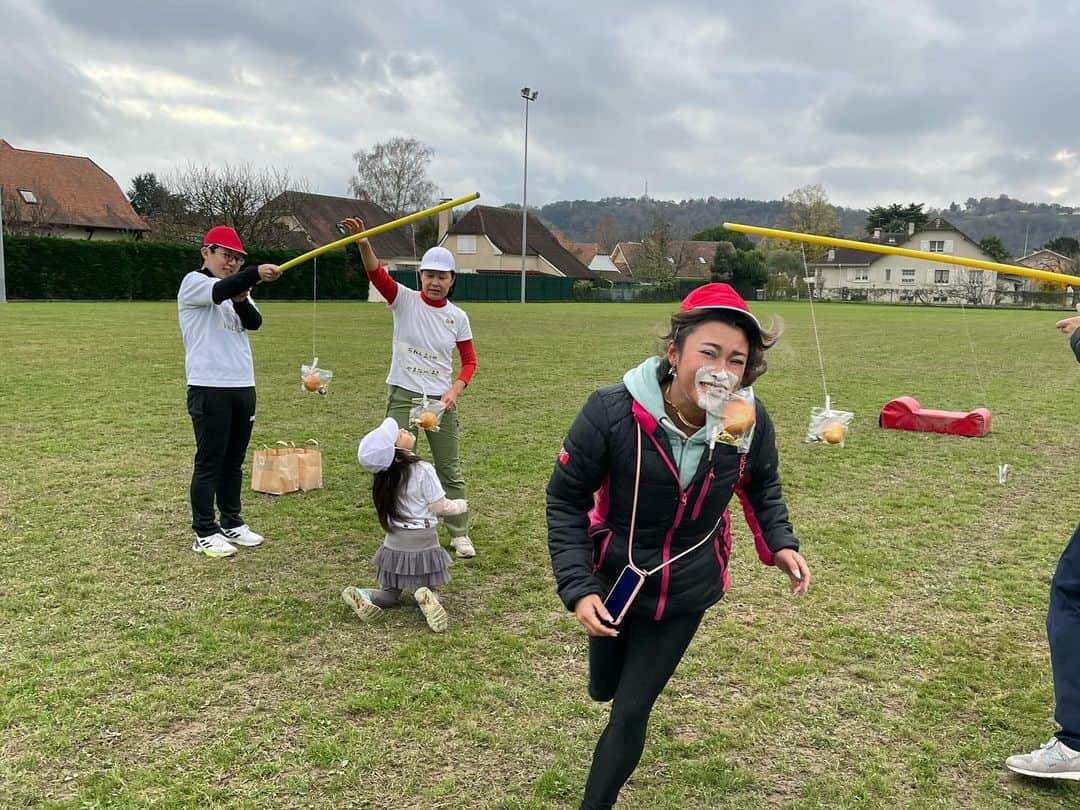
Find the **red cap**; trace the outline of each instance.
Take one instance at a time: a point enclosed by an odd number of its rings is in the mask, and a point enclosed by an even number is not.
[[[760,324],[742,297],[729,285],[725,283],[710,283],[701,286],[690,292],[683,300],[680,306],[681,311],[687,311],[697,309],[722,309],[731,310],[749,318],[760,332]]]
[[[239,237],[235,230],[228,226],[215,226],[209,230],[204,238],[203,246],[211,246],[216,245],[246,256],[247,254]]]

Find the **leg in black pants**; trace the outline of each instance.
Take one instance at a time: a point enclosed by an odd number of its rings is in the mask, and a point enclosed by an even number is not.
[[[1080,750],[1080,527],[1078,527],[1060,558],[1051,587],[1050,605],[1047,618],[1047,631],[1051,657],[1056,703],[1055,718],[1061,728],[1055,736],[1072,750]]]
[[[622,786],[634,770],[643,751],[648,722],[652,707],[675,670],[699,626],[703,613],[694,613],[657,621],[632,615],[622,623],[619,637],[590,637],[590,671],[589,694],[596,701],[613,700],[609,721],[596,747],[580,810],[600,810],[613,807]]]
[[[223,462],[223,467],[217,490],[217,504],[220,515],[222,528],[227,529],[235,528],[244,524],[241,514],[241,494],[243,478],[243,466],[254,423],[256,397],[254,388],[235,389],[231,404],[231,425]]]
[[[217,388],[190,386],[188,390],[188,408],[193,424],[197,446],[190,491],[193,518],[192,527],[198,536],[205,537],[220,530],[214,507],[216,501],[226,528],[235,528],[243,523],[240,513],[241,503],[242,467],[251,433],[255,408],[255,392],[253,388]]]

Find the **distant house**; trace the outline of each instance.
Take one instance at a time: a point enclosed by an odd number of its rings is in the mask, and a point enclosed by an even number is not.
[[[1033,252],[1016,260],[1016,264],[1031,268],[1069,275],[1076,275],[1078,267],[1075,259],[1045,248]]]
[[[1035,269],[1068,275],[1078,275],[1078,260],[1045,248],[1033,252],[1016,260],[1016,264]],[[1021,297],[1024,292],[1037,291],[1044,289],[1040,281],[1029,277],[1001,274],[1002,280],[1010,285],[1016,297]],[[1073,298],[1080,295],[1080,288],[1073,288]]]
[[[667,245],[664,256],[674,271],[675,278],[709,279],[718,244],[714,241],[670,240]],[[623,273],[632,278],[640,275],[641,267],[648,251],[648,242],[619,242],[611,254],[612,263]]]
[[[609,254],[604,251],[599,243],[577,243],[565,238],[556,233],[559,240],[574,256],[596,274],[598,278],[611,286],[618,284],[631,284],[635,283],[634,279],[621,271],[613,262]]]
[[[808,265],[818,297],[827,300],[876,300],[931,303],[938,302],[994,304],[1006,289],[995,271],[977,269],[950,263],[944,256],[940,262],[845,248],[830,248],[824,258]],[[908,249],[993,261],[977,244],[945,219],[936,217],[917,229],[911,223],[906,233],[883,233],[878,229],[865,243],[889,244]]]
[[[0,213],[3,217],[5,230],[14,231],[25,230],[39,235],[73,239],[102,240],[141,237],[149,228],[133,209],[117,182],[90,158],[18,149],[0,138]]]
[[[343,237],[335,226],[348,217],[361,218],[367,228],[389,223],[392,219],[378,204],[349,197],[340,197],[294,191],[285,191],[266,205],[282,212],[275,220],[288,231],[285,242],[298,249],[307,249],[330,243]],[[390,269],[413,269],[420,264],[407,226],[372,237],[371,243],[380,260]]]
[[[463,273],[502,274],[520,273],[522,268],[522,212],[511,209],[477,205],[451,226],[449,212],[443,212],[439,219],[439,243],[454,254],[457,271]],[[549,229],[530,213],[527,220],[525,267],[527,273],[558,276],[586,280],[596,280],[597,276],[556,238]]]

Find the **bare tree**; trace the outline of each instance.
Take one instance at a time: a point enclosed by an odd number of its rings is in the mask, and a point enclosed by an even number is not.
[[[987,279],[989,274],[981,269],[973,269],[962,266],[954,266],[949,269],[949,276],[950,284],[947,289],[947,299],[970,305],[992,305],[994,301],[994,287]]]
[[[798,188],[784,197],[784,214],[781,220],[781,228],[801,233],[831,236],[837,235],[840,219],[835,207],[830,203],[825,188],[817,183]],[[813,261],[824,255],[828,248],[808,243],[805,247],[808,261]],[[771,244],[767,247],[774,249],[778,248],[799,250],[799,246],[781,241],[777,246]]]
[[[640,255],[635,265],[634,273],[635,277],[648,282],[662,283],[674,279],[684,256],[678,255],[681,246],[675,239],[671,221],[662,210],[655,214],[652,228],[642,243]]]
[[[183,210],[172,215],[171,222],[161,223],[157,231],[185,240],[198,239],[212,226],[224,224],[232,226],[246,244],[270,247],[281,246],[286,229],[279,220],[289,213],[285,192],[291,190],[305,191],[308,186],[306,180],[291,178],[288,172],[274,168],[257,168],[248,163],[225,164],[221,167],[191,164],[170,174],[165,184],[170,194],[181,202]]]
[[[3,198],[0,202],[3,206],[3,224],[5,233],[15,236],[48,236],[53,224],[53,220],[59,211],[59,207],[53,198],[44,192],[36,192],[35,203],[27,202],[19,197],[20,192],[15,187],[4,191]],[[35,188],[41,188],[43,184],[39,181],[34,184]]]
[[[618,224],[612,217],[606,216],[602,216],[597,220],[592,232],[592,240],[600,246],[602,250],[608,253],[614,250],[615,246],[620,240],[620,228]]]
[[[427,170],[433,153],[431,149],[415,138],[396,137],[377,144],[369,150],[361,150],[354,153],[353,157],[357,165],[357,173],[349,181],[350,192],[358,198],[376,203],[389,214],[396,217],[430,206],[437,194],[437,187],[428,179]]]

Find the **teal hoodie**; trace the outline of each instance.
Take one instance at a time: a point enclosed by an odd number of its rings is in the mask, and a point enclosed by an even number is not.
[[[626,372],[623,381],[633,398],[638,402],[654,417],[667,433],[673,456],[673,460],[679,472],[680,483],[684,490],[692,480],[698,468],[702,456],[708,445],[704,426],[688,438],[675,424],[665,411],[663,397],[657,377],[661,358],[655,356],[647,359],[637,367]]]

